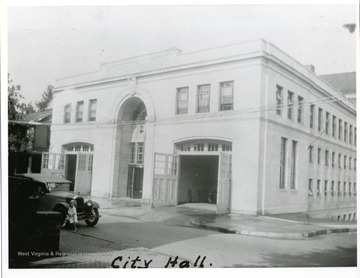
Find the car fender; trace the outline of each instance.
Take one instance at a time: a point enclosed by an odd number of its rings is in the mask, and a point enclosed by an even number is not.
[[[93,207],[99,209],[100,207],[100,205],[96,202],[92,201],[93,205]]]
[[[67,210],[68,210],[68,209],[70,205],[68,203],[64,202],[58,202],[53,209],[53,211],[55,211],[59,208],[63,208]]]

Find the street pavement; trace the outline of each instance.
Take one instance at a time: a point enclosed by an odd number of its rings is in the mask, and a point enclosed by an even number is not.
[[[195,245],[195,240],[204,241],[201,245],[210,253],[216,251],[214,243],[217,240],[229,242],[229,251],[234,243],[238,241],[240,253],[235,253],[235,260],[231,260],[232,253],[219,255],[213,254],[216,262],[223,262],[218,266],[238,267],[256,265],[266,266],[266,262],[262,264],[261,258],[249,256],[251,247],[242,250],[240,246],[247,246],[251,243],[261,251],[260,241],[263,245],[272,244],[266,238],[277,239],[280,245],[287,246],[290,242],[300,250],[305,247],[310,248],[314,242],[305,240],[321,236],[321,242],[326,242],[326,237],[338,240],[340,233],[351,235],[348,242],[356,241],[356,222],[335,222],[320,220],[305,221],[301,216],[298,222],[294,216],[291,220],[282,218],[242,215],[216,215],[212,211],[201,209],[203,205],[188,207],[184,206],[176,207],[151,208],[140,200],[133,200],[126,198],[114,198],[110,199],[90,197],[100,203],[100,212],[103,216],[100,220],[98,225],[120,222],[123,230],[121,242],[111,239],[110,234],[115,234],[119,226],[114,225],[112,231],[107,234],[94,228],[90,234],[83,233],[80,224],[78,233],[68,230],[62,230],[60,242],[61,253],[54,258],[50,257],[31,262],[27,267],[34,268],[77,268],[142,267],[165,267],[168,263],[170,254],[173,261],[177,257],[174,267],[199,266],[204,257],[198,257],[196,252],[199,241]],[[148,229],[152,229],[162,237],[166,235],[168,239],[162,238],[167,244],[154,243],[142,245],[131,238],[123,238],[125,233],[131,233],[130,226],[137,227],[137,233],[143,233],[142,237],[146,236]],[[198,227],[206,231],[206,236],[199,236],[195,238],[186,238],[185,232],[179,232],[176,239],[170,240],[174,235],[166,233],[166,227],[175,226],[179,229],[186,229]],[[351,253],[353,255],[354,250],[351,244],[346,245],[343,253],[332,252],[345,259],[344,263],[349,261],[345,254]],[[81,252],[74,253],[74,247],[81,242],[83,237],[91,237],[91,244],[83,245],[78,248]],[[213,262],[204,260],[204,267],[213,267]],[[286,251],[278,255],[285,258],[289,251],[284,247]],[[189,260],[189,253],[194,247],[193,258]],[[244,257],[244,265],[238,263],[240,257]],[[356,259],[351,261],[350,265],[356,264]],[[164,233],[158,230],[164,228]],[[118,258],[115,262],[111,261]]]

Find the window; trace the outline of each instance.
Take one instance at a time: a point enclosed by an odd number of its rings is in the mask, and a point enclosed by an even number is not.
[[[42,161],[43,163],[42,168],[47,169],[48,169],[49,161],[49,154],[43,153],[43,157]]]
[[[352,168],[352,157],[349,157],[349,170],[353,169]]]
[[[325,125],[325,131],[327,135],[329,135],[329,131],[330,119],[330,113],[328,112],[326,112]]]
[[[194,151],[204,151],[204,143],[196,143],[198,144],[194,144]]]
[[[321,148],[318,148],[318,158],[317,156],[318,160],[318,163],[320,166],[321,162]]]
[[[208,146],[208,151],[218,151],[218,144],[214,143],[209,143]]]
[[[337,122],[336,116],[333,116],[333,122],[332,131],[332,135],[335,139],[336,135],[336,128],[337,130],[336,124],[336,120]]]
[[[357,143],[357,129],[358,128],[354,127],[354,144],[356,147]]]
[[[329,166],[329,151],[327,150],[325,150],[325,165],[328,166]]]
[[[289,91],[288,92],[288,96],[287,100],[288,108],[288,119],[292,120],[293,118],[293,114],[294,98],[294,93],[293,93]]]
[[[332,152],[332,167],[336,166],[335,165],[335,152]]]
[[[344,168],[345,170],[347,166],[347,157],[348,156],[344,155],[344,166],[343,164]]]
[[[64,123],[70,123],[71,119],[71,104],[69,104],[65,106],[64,111]]]
[[[322,129],[323,116],[323,112],[322,108],[319,108],[318,111],[318,131],[321,131]]]
[[[282,115],[283,100],[282,99],[282,92],[283,88],[282,87],[277,85],[276,88],[276,112],[278,115]]]
[[[137,143],[137,164],[143,164],[144,162],[144,143]]]
[[[144,143],[140,142],[142,143],[131,143],[130,148],[130,163],[133,164],[143,164],[144,162]]]
[[[298,102],[297,115],[297,119],[298,123],[302,123],[303,119],[302,121],[303,117],[303,105],[304,99],[302,97],[298,96]]]
[[[285,180],[286,162],[286,153],[287,139],[285,138],[281,138],[280,163],[280,180],[279,187],[280,189],[284,189],[285,187]]]
[[[327,196],[328,192],[328,180],[325,180],[324,189],[324,196]]]
[[[96,114],[97,104],[97,100],[95,99],[89,101],[89,111],[88,120],[91,121],[95,121],[96,119]]]
[[[353,185],[353,195],[356,196],[357,194],[357,187],[355,182]]]
[[[188,112],[188,96],[189,88],[187,87],[183,87],[185,88],[178,88],[177,91],[177,103],[176,114],[187,114]]]
[[[351,193],[352,189],[352,185],[350,181],[349,184],[348,188],[349,190],[348,189],[349,196],[353,195]]]
[[[310,146],[309,149],[309,162],[312,163],[313,161],[313,146]]]
[[[310,128],[314,128],[314,119],[315,105],[311,104],[313,105],[310,105]]]
[[[89,156],[88,171],[92,171],[93,169],[93,156],[91,153]]]
[[[220,111],[233,110],[233,89],[234,85],[233,81],[229,82],[224,82],[220,83]]]
[[[85,171],[86,167],[86,155],[84,154],[79,154],[79,161],[78,170],[83,171]]]
[[[338,168],[341,168],[341,154],[338,154]]]
[[[197,99],[197,113],[208,112],[210,111],[210,85],[200,85],[202,86],[198,86]]]
[[[339,124],[338,139],[341,140],[342,140],[342,121],[343,120],[339,119]]]
[[[353,127],[354,126],[350,125],[350,129],[349,133],[350,131],[349,138],[349,143],[352,144],[353,144]]]
[[[356,163],[357,165],[357,160],[358,159],[354,158],[354,171],[356,171],[357,166]]]
[[[313,196],[313,180],[311,179],[309,179],[308,188],[308,196]]]
[[[76,122],[82,122],[83,120],[83,113],[84,103],[83,101],[79,101],[78,103],[77,101],[76,112]]]
[[[347,191],[346,190],[346,182],[344,182],[343,185],[343,195],[345,196]]]
[[[297,164],[296,166],[297,154],[297,141],[292,141],[291,158],[291,168],[290,185],[290,189],[295,189],[296,187],[296,170]]]
[[[319,178],[317,181],[317,196],[320,196],[321,194],[321,181]]]
[[[341,196],[341,181],[338,181],[338,191],[337,189],[338,193],[338,196]]]
[[[348,123],[346,122],[344,122],[344,141],[347,142],[348,132]]]
[[[130,152],[130,163],[135,163],[135,155],[136,147],[136,143],[131,143]]]
[[[231,153],[232,149],[232,145],[226,144],[222,144],[222,151],[230,151]]]
[[[335,181],[332,181],[331,184],[331,196],[334,196],[335,194]]]

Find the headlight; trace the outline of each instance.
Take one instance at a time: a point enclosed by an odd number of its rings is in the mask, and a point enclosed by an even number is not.
[[[91,202],[90,200],[86,202],[86,206],[92,206],[92,204],[93,206],[92,201]]]

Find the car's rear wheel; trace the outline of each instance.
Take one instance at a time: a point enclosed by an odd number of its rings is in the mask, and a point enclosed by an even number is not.
[[[89,219],[85,220],[85,221],[87,225],[93,227],[91,226],[95,226],[98,222],[99,220],[99,212],[97,208],[92,208],[92,215]]]

